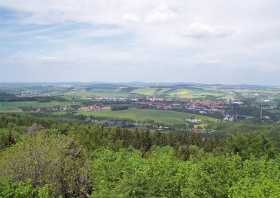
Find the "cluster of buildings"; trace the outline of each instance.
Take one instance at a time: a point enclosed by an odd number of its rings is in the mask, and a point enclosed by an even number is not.
[[[112,106],[125,105],[130,106],[128,107],[144,108],[162,110],[171,110],[188,112],[208,115],[215,114],[219,114],[223,115],[226,103],[225,101],[219,100],[195,100],[181,101],[169,99],[153,97],[149,97],[127,98],[120,98],[105,97],[99,98],[93,102],[94,104],[84,106],[80,107],[80,110],[87,111],[95,111],[108,110],[112,109]]]
[[[196,112],[202,114],[206,114],[210,113],[217,112],[223,113],[225,107],[225,103],[224,101],[200,100],[194,100],[196,101],[191,101],[189,102],[185,105],[185,109],[192,112]]]
[[[109,105],[98,104],[95,104],[91,105],[87,105],[80,107],[80,110],[83,111],[97,111],[106,110],[110,110],[111,108],[111,106]]]
[[[219,100],[195,100],[179,101],[177,100],[158,97],[139,97],[135,98],[113,97],[96,97],[95,100],[97,103],[104,104],[127,104],[134,105],[139,107],[148,108],[152,108],[164,110],[187,110],[199,112],[200,111],[205,113],[209,112],[218,111],[224,109],[225,103],[225,101]]]
[[[208,100],[199,100],[179,101],[166,100],[162,99],[164,100],[147,100],[139,101],[135,104],[138,106],[146,108],[151,108],[163,110],[172,110],[183,111],[202,114],[209,114],[218,113],[223,114],[224,112],[225,107],[226,103],[224,101]]]

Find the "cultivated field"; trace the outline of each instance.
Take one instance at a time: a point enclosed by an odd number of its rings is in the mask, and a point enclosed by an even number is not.
[[[83,111],[78,114],[100,117],[105,118],[121,119],[125,119],[143,122],[148,121],[153,121],[161,123],[170,124],[182,124],[186,123],[186,119],[191,117],[195,118],[200,119],[205,122],[212,122],[216,119],[205,116],[198,115],[182,112],[170,111],[164,110],[142,109],[131,108],[127,110],[115,111],[107,110],[92,112],[87,112]]]
[[[0,102],[0,113],[3,112],[19,112],[23,111],[20,109],[25,108],[43,108],[59,106],[65,106],[70,104],[70,102],[60,102],[56,101],[46,102],[30,101],[26,101],[24,102]]]

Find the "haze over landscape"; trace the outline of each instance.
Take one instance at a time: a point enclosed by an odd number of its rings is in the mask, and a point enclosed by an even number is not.
[[[0,70],[0,82],[39,82],[80,81],[84,82],[101,81],[121,82],[129,81],[172,82],[189,82],[239,84],[280,84],[279,78],[280,66],[279,50],[280,44],[279,0],[232,0],[228,1],[212,0],[210,4],[202,0],[190,0],[186,1],[178,0],[82,0],[78,1],[74,0],[10,0],[0,2]]]
[[[280,0],[69,0],[0,0],[0,198],[280,198],[280,193],[280,23]]]

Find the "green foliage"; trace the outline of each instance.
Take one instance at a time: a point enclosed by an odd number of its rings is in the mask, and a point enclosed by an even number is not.
[[[188,175],[187,183],[183,188],[182,192],[183,197],[198,198],[203,197],[208,198],[215,197],[219,198],[226,197],[229,189],[232,184],[238,180],[239,176],[239,171],[241,167],[241,159],[237,156],[219,156],[217,157],[211,156],[207,157],[202,160],[199,160],[192,163],[192,168]]]
[[[87,116],[92,116],[102,118],[120,119],[123,120],[132,120],[140,122],[144,122],[153,121],[159,123],[172,125],[179,124],[183,124],[183,126],[186,122],[186,118],[192,117],[191,116],[201,120],[206,123],[212,122],[216,122],[216,119],[206,116],[201,115],[197,115],[185,112],[180,112],[168,110],[145,109],[132,108],[128,108],[130,109],[119,110],[121,111],[114,110],[114,111],[110,110],[106,110],[91,112],[83,111],[79,112],[79,114]]]
[[[229,197],[234,198],[278,198],[280,195],[280,171],[279,173],[280,165],[279,157],[275,160],[270,160],[268,161],[263,159],[259,160],[255,160],[253,159],[245,161],[243,165],[243,169],[240,172],[240,180],[232,185],[229,191]]]
[[[269,138],[268,134],[262,133],[250,132],[252,133],[237,133],[231,136],[227,141],[225,147],[227,151],[228,152],[232,152],[236,154],[238,154],[244,159],[249,159],[251,155],[252,156],[258,157],[262,157],[264,156],[268,158],[272,158],[276,156],[277,153],[279,153],[279,148],[277,148],[274,141]]]
[[[27,182],[19,182],[15,183],[7,182],[3,183],[2,181],[0,184],[0,197],[3,198],[27,198],[25,197],[32,198],[49,198],[50,194],[47,186],[39,187],[36,188],[32,186],[31,182],[29,181]]]
[[[280,184],[279,125],[267,125],[255,126],[248,124],[241,124],[223,125],[215,128],[223,131],[228,129],[229,135],[217,133],[213,134],[201,134],[185,132],[179,133],[162,133],[138,129],[125,129],[117,127],[109,128],[99,125],[87,124],[75,122],[59,122],[48,119],[17,115],[0,116],[0,177],[0,197],[29,197],[33,198],[60,197],[114,197],[128,198],[132,197],[171,198],[175,197],[198,198],[273,198],[280,197]],[[42,126],[41,131],[33,130],[31,134],[27,129],[35,124]]]
[[[122,150],[117,152],[113,152],[108,150],[98,151],[92,164],[92,175],[94,186],[94,190],[93,197],[163,197],[161,196],[170,197],[175,197],[178,195],[178,191],[176,183],[174,183],[176,175],[173,175],[176,171],[178,167],[177,160],[175,159],[174,150],[168,147],[166,148],[156,148],[148,154],[146,159],[142,158],[140,153],[134,150]]]
[[[16,141],[16,137],[17,135],[9,130],[7,129],[1,129],[0,127],[0,149],[4,149],[6,147],[15,143]]]
[[[94,153],[95,159],[92,163],[91,172],[92,183],[94,188],[93,197],[114,197],[116,193],[119,183],[122,179],[128,175],[133,174],[135,170],[141,166],[142,162],[141,154],[134,150],[121,150],[117,152],[112,151],[107,149],[98,150]]]
[[[92,197],[167,197],[210,198],[222,198],[229,197],[233,198],[246,197],[279,197],[280,190],[279,185],[280,166],[279,159],[271,160],[259,159],[261,160],[252,159],[244,161],[238,155],[219,155],[221,156],[206,155],[199,159],[195,158],[192,160],[186,161],[178,160],[173,149],[169,147],[156,147],[146,154],[145,158],[141,157],[140,153],[134,150],[123,150],[116,152],[105,149],[101,149],[95,153],[91,169],[92,173],[91,177],[94,185],[94,189]]]
[[[2,159],[0,162],[1,176],[7,177],[13,181],[17,182],[29,180],[31,181],[33,186],[40,187],[48,185],[53,195],[61,195],[75,197],[84,197],[88,190],[87,173],[87,162],[82,150],[77,143],[70,138],[62,135],[49,135],[44,132],[26,136],[22,141],[11,147],[2,153]]]

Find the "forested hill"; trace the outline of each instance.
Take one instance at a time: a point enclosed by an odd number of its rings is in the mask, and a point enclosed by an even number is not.
[[[39,118],[31,115],[13,114],[1,114],[0,122],[0,197],[108,197],[180,197],[199,198],[204,197],[222,198],[229,197],[233,198],[264,197],[278,198],[280,193],[280,147],[279,124],[231,123],[232,124],[218,123],[213,128],[216,132],[212,134],[205,134],[186,132],[175,132],[163,133],[140,129],[125,129],[117,127],[110,128],[99,125],[87,124],[76,121],[55,121],[49,118]]]

